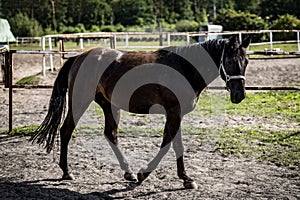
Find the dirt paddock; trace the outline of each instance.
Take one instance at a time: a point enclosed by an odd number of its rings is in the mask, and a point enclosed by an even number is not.
[[[72,139],[69,146],[69,161],[75,180],[71,181],[60,181],[62,173],[58,166],[59,154],[57,147],[54,153],[48,154],[39,146],[30,144],[27,137],[9,137],[0,134],[0,199],[175,199],[296,199],[300,199],[300,172],[266,162],[260,162],[254,159],[248,159],[231,156],[225,157],[209,149],[201,147],[201,139],[194,134],[183,134],[185,149],[185,161],[187,173],[198,183],[198,190],[184,190],[181,180],[177,179],[175,156],[171,149],[159,167],[140,186],[123,180],[123,173],[120,169],[114,156],[102,134],[93,134],[102,131],[104,121],[103,117],[95,115],[92,107],[86,112],[82,118],[79,125],[84,128],[78,130],[78,136]],[[257,60],[251,60],[246,74],[247,84],[252,86],[271,85],[295,85],[300,83],[300,58],[295,59]],[[14,94],[14,127],[26,126],[40,123],[47,112],[51,89],[15,89]],[[158,151],[162,138],[155,136],[150,137],[142,134],[140,135],[120,136],[120,144],[136,172],[148,162]],[[14,82],[22,77],[40,72],[41,56],[15,55],[14,60]],[[8,90],[1,85],[0,92],[0,130],[8,129]],[[139,118],[132,117],[120,122],[122,126],[138,126],[147,128],[153,126],[163,126],[163,119],[158,118],[143,120]],[[242,122],[246,126],[250,123],[261,123],[262,126],[283,129],[288,128],[292,124],[267,124],[271,121],[258,120],[253,116]],[[209,123],[202,119],[187,118],[183,123],[192,123],[196,126],[205,126]],[[46,84],[52,84],[56,73],[54,73],[41,81]],[[237,119],[231,117],[226,120],[225,124],[230,125],[236,123]],[[291,126],[300,126],[299,121]],[[145,125],[145,121],[149,122],[149,126]]]

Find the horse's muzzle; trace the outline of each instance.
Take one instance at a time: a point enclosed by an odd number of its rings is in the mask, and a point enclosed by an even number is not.
[[[231,102],[237,104],[241,102],[245,97],[246,96],[245,91],[240,91],[236,92],[231,92],[230,96],[231,98]]]

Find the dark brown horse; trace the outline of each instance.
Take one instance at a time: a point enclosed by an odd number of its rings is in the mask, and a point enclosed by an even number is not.
[[[48,153],[52,150],[57,134],[57,130],[62,120],[62,114],[66,104],[66,94],[68,90],[68,110],[67,115],[60,130],[61,148],[59,165],[63,172],[63,179],[74,179],[68,168],[67,159],[68,144],[73,131],[79,119],[92,101],[100,105],[103,110],[105,118],[105,128],[104,133],[118,160],[121,167],[125,172],[125,180],[142,182],[157,166],[172,144],[176,154],[178,175],[180,179],[183,179],[185,188],[197,188],[196,183],[186,173],[183,160],[183,146],[181,138],[180,125],[183,116],[194,109],[201,91],[220,74],[230,92],[232,103],[240,103],[245,97],[245,70],[248,63],[245,50],[250,42],[249,37],[240,44],[236,37],[222,40],[215,40],[184,46],[163,48],[153,52],[123,52],[115,50],[100,48],[96,48],[74,57],[69,58],[61,69],[55,82],[50,101],[48,113],[43,122],[30,139],[40,144],[45,144]],[[119,147],[117,133],[120,113],[120,109],[136,113],[160,113],[166,115],[166,121],[161,149],[155,158],[149,163],[147,168],[139,171],[136,178]]]

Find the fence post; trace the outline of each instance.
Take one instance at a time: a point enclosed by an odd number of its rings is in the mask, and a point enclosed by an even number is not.
[[[130,34],[126,33],[125,38],[125,47],[127,50],[129,43],[128,44],[129,39],[129,35]]]
[[[187,44],[190,44],[190,37],[188,33],[187,33],[186,37],[187,35]]]
[[[59,38],[59,47],[58,51],[60,52],[60,67],[62,67],[64,62],[64,59],[63,61],[64,57],[64,53],[63,55],[64,49],[64,42],[62,38]]]
[[[13,107],[12,109],[13,103],[13,92],[12,81],[13,77],[12,66],[12,54],[16,51],[7,51],[5,54],[5,66],[6,70],[8,73],[8,78],[7,76],[8,81],[9,93],[9,132],[11,132],[13,127]]]
[[[209,39],[209,33],[207,31],[205,34],[205,41],[208,41]]]
[[[111,49],[116,49],[117,47],[117,43],[116,34],[113,34],[112,38],[111,36],[110,39],[110,45]]]
[[[45,54],[43,54],[42,59],[42,75],[45,76],[46,76],[46,59]],[[42,37],[42,51],[45,51],[45,37]]]
[[[239,41],[242,42],[242,34],[243,33],[239,32]]]
[[[117,37],[115,33],[113,36],[113,41],[114,47],[112,48],[116,49],[117,47]]]
[[[273,34],[271,30],[270,32],[270,50],[274,49],[273,48]]]
[[[40,37],[39,41],[39,45],[41,48],[42,44],[42,37]]]
[[[168,31],[167,36],[167,46],[171,46],[171,42],[170,33]]]
[[[83,40],[82,35],[81,33],[79,37],[81,37],[79,39],[80,49],[83,50]]]
[[[300,52],[300,40],[299,31],[297,31],[297,42],[298,48],[298,52]]]
[[[48,41],[49,49],[50,53],[49,57],[50,61],[50,66],[51,72],[55,71],[53,69],[53,56],[51,52],[52,52],[52,38],[50,37],[49,36]]]

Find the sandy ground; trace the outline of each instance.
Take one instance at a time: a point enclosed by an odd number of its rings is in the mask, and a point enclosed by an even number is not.
[[[32,145],[28,142],[26,137],[15,137],[9,138],[4,135],[0,136],[0,199],[300,199],[300,172],[277,166],[271,163],[259,162],[253,159],[246,159],[233,156],[223,157],[217,152],[212,151],[212,144],[203,145],[203,141],[198,138],[195,133],[182,133],[185,147],[185,163],[188,174],[195,179],[199,187],[197,190],[183,190],[182,182],[177,178],[174,152],[170,151],[161,164],[142,185],[138,186],[123,180],[123,173],[117,163],[115,158],[102,135],[103,117],[95,115],[92,105],[81,119],[79,126],[86,127],[78,130],[78,137],[72,139],[69,148],[69,162],[76,180],[72,181],[59,181],[62,174],[58,166],[58,149],[52,154],[46,154],[44,149],[36,145]],[[268,85],[295,85],[300,83],[300,59],[277,59],[275,60],[251,60],[247,72],[247,85],[255,86]],[[51,89],[16,89],[14,93],[14,127],[40,123],[47,112]],[[158,137],[146,137],[145,134],[125,136],[121,134],[120,144],[136,172],[148,162],[157,152],[162,139]],[[41,56],[15,55],[14,60],[14,81],[18,80],[22,77],[40,72]],[[292,124],[278,124],[275,120],[248,116],[241,120],[236,116],[230,116],[224,120],[224,125],[254,126],[258,124],[266,128],[270,127],[285,130],[292,126],[300,126],[299,121]],[[142,128],[163,127],[164,119],[157,117],[131,115],[121,122],[120,126],[125,127],[137,126]],[[8,129],[8,91],[2,85],[0,89],[0,130]],[[210,119],[199,119],[192,115],[186,118],[183,124],[190,124],[200,127],[206,127],[211,125]],[[41,82],[45,84],[52,84],[56,75],[56,71]],[[56,57],[55,64],[58,69],[59,61]]]

